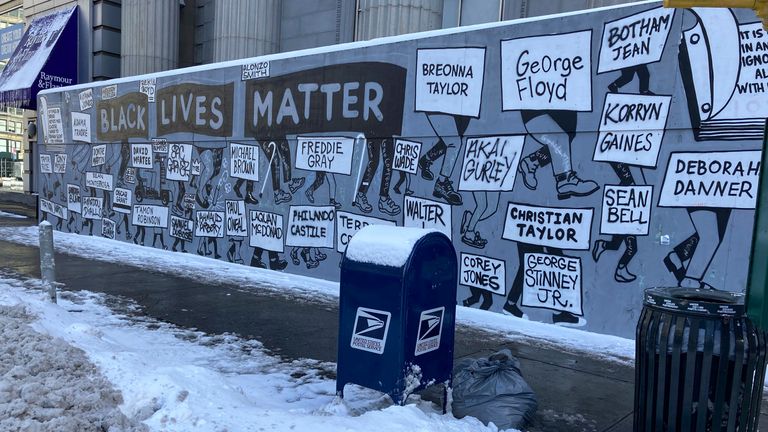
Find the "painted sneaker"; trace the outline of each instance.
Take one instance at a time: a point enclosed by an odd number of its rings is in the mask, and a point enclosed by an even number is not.
[[[287,260],[277,259],[274,260],[270,259],[269,264],[269,268],[272,270],[282,270],[286,268],[287,266]]]
[[[329,204],[333,206],[336,210],[340,210],[342,208],[342,204],[336,201],[336,200],[332,198],[329,200]]]
[[[618,266],[615,271],[614,278],[617,282],[622,283],[626,283],[633,282],[637,277],[629,271],[626,266]]]
[[[464,233],[461,239],[463,243],[471,247],[481,249],[485,247],[487,243],[487,240],[482,238],[479,233],[480,232],[474,231],[468,231]],[[474,235],[469,234],[473,233]]]
[[[572,314],[568,312],[561,312],[557,314],[554,314],[552,319],[554,324],[557,325],[569,327],[581,327],[585,325],[586,321],[583,317],[579,317]]]
[[[600,258],[602,254],[606,249],[606,242],[603,240],[598,239],[595,242],[592,249],[591,254],[595,262],[599,261]]]
[[[308,202],[313,203],[314,203],[314,199],[313,192],[311,188],[308,188],[305,192]]]
[[[536,171],[539,166],[538,161],[533,160],[529,155],[521,160],[518,166],[518,173],[520,173],[524,184],[529,190],[535,190],[538,184],[536,176]]]
[[[527,320],[529,319],[528,315],[518,308],[516,304],[507,302],[502,309],[502,313],[506,315],[511,315],[523,319]]]
[[[578,177],[574,171],[569,171],[569,172],[557,175],[557,197],[561,200],[573,197],[580,197],[590,195],[599,189],[599,185],[595,182],[591,180],[583,180]]]
[[[358,207],[362,212],[367,214],[371,212],[373,208],[368,202],[366,194],[362,192],[357,192],[355,200],[353,202],[353,206]]]
[[[396,204],[394,200],[387,196],[387,197],[382,196],[379,200],[378,207],[380,211],[391,216],[397,215],[401,212],[401,208]]]
[[[451,205],[462,205],[463,201],[460,194],[454,190],[452,182],[447,178],[441,182],[440,180],[436,181],[435,186],[433,192],[433,196],[439,198],[443,199]]]
[[[291,194],[286,192],[281,189],[279,189],[279,190],[275,192],[275,204],[280,204],[291,201],[292,197],[292,195]]]
[[[303,186],[305,182],[305,178],[303,177],[297,177],[299,178],[294,178],[290,181],[288,186],[291,193],[294,193]]]
[[[430,181],[434,180],[434,175],[430,169],[432,162],[426,156],[422,156],[418,162],[418,166],[421,172],[421,177],[426,180]]]

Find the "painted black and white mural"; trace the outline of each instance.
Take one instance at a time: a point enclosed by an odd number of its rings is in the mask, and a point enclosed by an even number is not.
[[[40,93],[41,134],[38,157],[41,218],[51,221],[56,229],[292,273],[337,280],[341,255],[353,234],[367,224],[431,227],[450,235],[460,255],[459,304],[556,324],[580,326],[592,331],[632,337],[646,287],[673,285],[744,291],[757,190],[763,122],[768,115],[768,36],[750,11],[663,9],[660,3],[643,4],[518,23],[505,23],[435,36],[428,35],[333,48],[323,53],[283,55],[245,60],[238,66],[200,68]]]

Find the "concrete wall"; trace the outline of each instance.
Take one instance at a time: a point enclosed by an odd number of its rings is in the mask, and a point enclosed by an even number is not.
[[[342,252],[350,235],[365,224],[380,223],[437,228],[451,237],[461,257],[459,304],[631,337],[641,308],[643,288],[667,284],[744,291],[755,206],[768,73],[757,64],[768,37],[750,11],[662,9],[660,4],[644,4],[531,22],[490,26],[485,29],[287,58],[265,57],[253,63],[188,73],[158,74],[154,82],[120,81],[43,94],[50,112],[41,114],[51,136],[40,136],[41,215],[59,229],[336,281]],[[64,131],[56,140],[57,111]]]

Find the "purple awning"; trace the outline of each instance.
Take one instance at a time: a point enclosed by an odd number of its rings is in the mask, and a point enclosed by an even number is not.
[[[77,6],[73,6],[33,20],[20,40],[7,65],[0,75],[0,106],[9,106],[19,108],[36,109],[36,95],[42,89],[72,85],[77,83]]]

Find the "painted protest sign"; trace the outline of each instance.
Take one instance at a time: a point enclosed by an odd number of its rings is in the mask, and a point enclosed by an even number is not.
[[[355,233],[364,227],[370,225],[389,225],[393,226],[397,224],[392,221],[350,213],[348,212],[338,211],[336,215],[337,216],[336,229],[336,247],[338,252],[344,253],[350,240]]]
[[[153,159],[152,144],[131,144],[131,165],[136,168],[153,168]]]
[[[72,212],[80,214],[81,212],[81,190],[80,186],[71,184],[67,184],[67,209]]]
[[[417,54],[415,110],[419,112],[440,113],[466,116],[479,118],[484,77],[485,55],[485,48],[439,48],[437,49],[418,49]]]
[[[249,211],[249,225],[250,229],[249,240],[249,246],[275,252],[283,252],[284,229],[283,216],[279,214],[255,210]]]
[[[232,136],[232,128],[234,92],[234,83],[228,83],[216,85],[210,85],[187,82],[159,88],[156,93],[156,101],[155,120],[157,135],[162,136],[174,133],[184,132],[209,136],[228,137]]]
[[[153,205],[134,205],[132,215],[132,224],[138,226],[166,228],[168,225],[168,207]]]
[[[127,167],[125,170],[123,177],[123,180],[127,183],[131,184],[135,184],[136,180],[136,168],[131,167]]]
[[[255,181],[258,181],[259,159],[259,150],[257,146],[237,143],[230,143],[230,176],[232,177]]]
[[[103,165],[106,163],[106,145],[98,145],[92,147],[91,160],[91,166],[93,167]]]
[[[505,261],[492,258],[471,254],[461,253],[460,260],[460,266],[459,283],[462,285],[489,291],[495,294],[502,295],[506,295],[506,277]]]
[[[354,138],[340,137],[307,137],[297,136],[296,159],[296,168],[314,171],[321,171],[348,175],[351,174],[352,164],[352,159],[354,148]]]
[[[101,99],[104,100],[112,99],[117,97],[117,85],[110,85],[101,88]]]
[[[199,158],[194,158],[192,161],[191,165],[190,174],[193,175],[201,175],[202,167],[202,166],[201,162]]]
[[[190,219],[187,219],[171,215],[169,232],[170,236],[186,241],[190,242],[193,240],[194,230],[194,221]]]
[[[262,61],[258,62],[245,64],[241,66],[241,80],[244,81],[252,79],[263,78],[270,76],[270,62],[266,61]]]
[[[52,107],[47,109],[47,127],[45,139],[45,144],[56,144],[64,142],[64,130],[60,107]]]
[[[148,138],[148,106],[146,96],[138,92],[132,92],[112,99],[99,101],[96,105],[97,116],[96,120],[97,124],[96,133],[98,141],[107,142],[114,142],[126,140],[130,138]]]
[[[58,153],[54,154],[53,167],[53,172],[56,173],[65,174],[67,165],[67,153]]]
[[[90,220],[97,220],[102,218],[103,198],[99,197],[81,197],[82,207],[82,218]]]
[[[645,235],[649,234],[649,225],[651,214],[653,188],[649,186],[631,186],[605,185],[603,197],[600,232],[604,234]]]
[[[168,180],[189,181],[192,152],[192,144],[171,143],[169,146],[168,160],[166,173],[166,177]]]
[[[553,110],[592,111],[591,58],[591,30],[553,35],[529,37],[501,41],[502,110]]]
[[[40,210],[45,213],[47,213],[62,219],[67,219],[68,209],[58,204],[45,199],[40,198],[39,200]]]
[[[602,36],[602,42],[599,55],[598,73],[618,70],[634,66],[657,62],[661,59],[670,31],[675,10],[659,7],[610,22],[605,23]]]
[[[442,232],[452,239],[452,234],[451,209],[450,205],[443,203],[410,196],[405,196],[405,208],[403,226],[407,227],[428,228],[432,228]]]
[[[285,244],[289,246],[328,248],[334,248],[335,232],[335,222],[336,216],[335,207],[331,206],[290,206],[289,213],[288,225]]]
[[[469,138],[466,143],[459,186],[459,190],[470,191],[511,191],[514,185],[517,170],[524,144],[525,136],[502,136]]]
[[[226,233],[228,236],[243,237],[248,237],[247,228],[246,215],[245,202],[241,200],[225,200],[226,220]]]
[[[223,238],[224,234],[224,223],[225,213],[217,211],[195,211],[195,236],[199,237],[216,238]]]
[[[213,238],[223,238],[224,234],[224,223],[225,213],[217,211],[197,211],[195,214],[195,236]]]
[[[112,203],[112,207],[115,212],[127,214],[131,213],[132,201],[132,191],[128,189],[120,188],[115,188]]]
[[[41,173],[51,174],[53,171],[52,156],[49,154],[40,154],[40,169]]]
[[[561,208],[525,205],[510,202],[507,209],[502,238],[528,244],[575,250],[588,250],[590,246],[590,238],[593,209]]]
[[[623,94],[607,93],[599,126],[599,133],[593,159],[597,161],[616,162],[655,168],[664,133],[671,101],[671,96],[648,96],[633,94]]]
[[[113,177],[111,174],[107,174],[96,172],[86,172],[86,187],[90,187],[103,190],[112,191],[113,189]]]
[[[684,207],[688,208],[703,207],[731,208],[736,209],[755,209],[761,159],[759,151],[733,151],[729,152],[674,152],[670,156],[659,200],[658,207]]]
[[[73,141],[77,141],[90,143],[92,142],[91,133],[91,118],[89,114],[75,112],[70,113],[72,130],[72,137]]]
[[[403,139],[395,139],[395,152],[393,160],[392,167],[395,170],[412,174],[416,174],[417,170],[417,165],[421,150],[422,143]]]
[[[152,138],[151,142],[152,148],[152,152],[157,153],[168,154],[168,143],[167,139],[163,138]]]
[[[182,198],[182,203],[181,207],[184,209],[193,210],[195,209],[195,194],[193,193],[185,193]]]
[[[93,89],[88,89],[79,93],[79,97],[80,111],[84,111],[93,107]]]
[[[142,80],[140,82],[139,89],[140,93],[147,95],[147,102],[151,103],[155,102],[156,78],[152,78],[148,79]]]
[[[522,305],[527,307],[540,308],[568,312],[579,316],[583,316],[582,297],[581,262],[579,258],[546,254],[528,253],[524,255],[524,277],[522,301]]]
[[[102,220],[102,236],[106,238],[115,239],[116,223],[110,219],[104,218]]]

